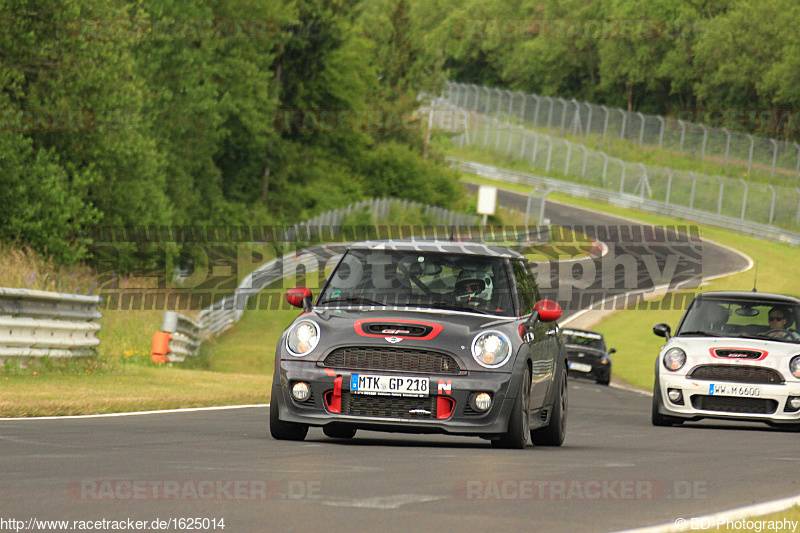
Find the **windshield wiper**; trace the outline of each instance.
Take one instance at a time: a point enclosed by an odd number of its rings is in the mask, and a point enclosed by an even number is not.
[[[493,314],[489,311],[472,307],[442,302],[411,302],[402,304],[405,306],[438,309],[458,310],[472,312],[482,314]]]
[[[360,297],[346,297],[344,298],[331,298],[320,301],[317,305],[322,305],[332,303],[358,303],[370,305],[375,305],[384,306],[385,304],[368,298]]]
[[[720,337],[725,336],[720,334],[704,331],[683,331],[676,333],[676,336],[701,336]]]

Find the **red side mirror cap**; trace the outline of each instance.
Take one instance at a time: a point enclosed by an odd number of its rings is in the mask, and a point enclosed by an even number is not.
[[[303,287],[295,287],[288,290],[286,294],[286,299],[289,304],[295,307],[302,308],[303,306],[303,299],[311,297],[311,292],[309,288]]]
[[[533,307],[538,311],[540,320],[544,322],[552,322],[558,320],[562,315],[562,309],[559,304],[553,301],[544,299],[539,301]]]

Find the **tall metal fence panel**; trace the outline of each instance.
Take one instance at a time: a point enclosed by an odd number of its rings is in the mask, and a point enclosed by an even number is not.
[[[477,146],[529,162],[533,168],[578,183],[725,217],[793,230],[800,228],[800,188],[783,186],[626,161],[613,157],[601,149],[570,141],[560,136],[543,133],[524,126],[513,119],[515,115],[534,124],[555,125],[565,131],[571,127],[589,129],[599,127],[606,133],[616,131],[616,135],[634,135],[641,139],[659,138],[660,142],[678,142],[688,147],[699,141],[699,150],[708,149],[709,138],[699,139],[687,128],[683,128],[693,135],[677,139],[668,128],[655,127],[648,117],[638,113],[629,115],[602,106],[599,114],[584,104],[547,97],[536,97],[541,105],[530,106],[530,95],[492,89],[468,90],[463,85],[449,84],[449,96],[433,100],[437,127],[456,133],[455,142],[461,146]]]
[[[577,101],[473,85],[448,82],[444,96],[451,105],[536,128],[558,129],[573,134],[620,138],[681,153],[689,153],[727,165],[732,164],[747,168],[749,174],[763,174],[779,180],[782,185],[800,186],[800,143],[758,136],[681,119],[648,114]],[[774,115],[742,110],[719,110],[702,113],[697,110],[686,110],[686,118],[705,115],[720,124],[771,124],[795,120],[794,116]]]

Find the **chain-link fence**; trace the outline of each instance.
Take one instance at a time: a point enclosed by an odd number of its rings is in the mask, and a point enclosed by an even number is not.
[[[678,118],[652,115],[578,101],[458,83],[448,83],[443,96],[454,106],[479,112],[485,115],[536,128],[551,128],[578,135],[594,134],[603,137],[623,138],[641,144],[681,153],[688,153],[727,165],[732,164],[747,168],[748,174],[768,175],[776,184],[796,186],[800,185],[800,144],[757,136],[682,120]],[[746,112],[740,112],[742,121],[781,121],[781,116],[765,117],[752,116]]]
[[[575,143],[558,136],[536,132],[520,124],[554,125],[565,131],[571,129],[621,135],[633,134],[644,143],[655,139],[663,145],[676,142],[688,147],[700,142],[699,151],[716,145],[717,137],[709,135],[698,138],[686,127],[686,136],[676,139],[669,130],[653,126],[646,116],[639,113],[627,114],[614,109],[618,118],[611,120],[612,110],[598,114],[588,111],[586,105],[548,97],[537,97],[541,105],[530,106],[531,95],[450,83],[448,93],[434,103],[438,111],[436,124],[439,128],[460,133],[456,138],[457,144],[478,146],[529,161],[532,167],[551,174],[557,173],[574,182],[730,217],[791,229],[800,228],[800,188],[783,186],[624,161],[609,155],[602,150]],[[585,117],[577,114],[579,108],[586,110]]]

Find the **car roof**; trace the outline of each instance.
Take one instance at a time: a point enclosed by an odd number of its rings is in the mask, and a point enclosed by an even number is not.
[[[776,303],[795,304],[800,304],[800,299],[792,296],[770,293],[746,291],[711,291],[697,295],[696,300],[712,299],[713,300],[727,300],[734,299],[738,300],[767,301],[772,301]]]
[[[520,253],[501,246],[488,245],[479,243],[459,241],[431,240],[412,239],[402,240],[378,240],[353,243],[349,248],[356,250],[380,250],[403,251],[430,252],[447,253],[526,260],[525,256]]]

